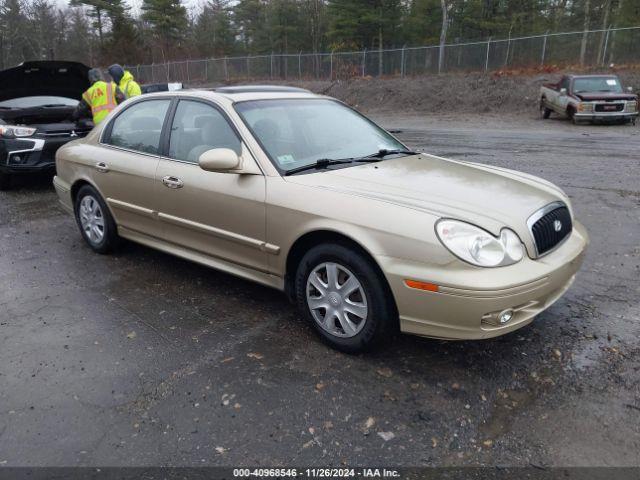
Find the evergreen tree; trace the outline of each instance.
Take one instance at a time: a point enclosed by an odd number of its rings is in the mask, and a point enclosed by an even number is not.
[[[300,9],[296,0],[271,0],[267,12],[267,27],[270,33],[270,51],[278,53],[283,53],[298,52],[303,46],[304,41],[303,26]]]
[[[403,2],[399,0],[329,0],[328,5],[328,12],[330,16],[330,24],[329,35],[335,48],[340,49],[346,48],[373,49],[395,46],[401,41],[399,32],[403,15]]]
[[[92,25],[98,32],[98,37],[100,45],[102,46],[104,38],[105,24],[106,16],[110,5],[109,4],[108,0],[70,0],[69,6],[84,6],[88,7],[88,15],[94,20]]]
[[[197,17],[194,27],[194,41],[198,54],[202,57],[222,57],[233,53],[235,41],[235,33],[230,9],[228,4],[229,0],[210,0],[204,7],[202,11]]]
[[[271,42],[269,33],[267,30],[267,15],[266,2],[263,0],[239,0],[234,9],[234,15],[235,21],[238,27],[244,51],[249,54],[266,53],[270,53]]]
[[[143,0],[142,7],[142,18],[148,25],[157,41],[160,48],[161,58],[164,60],[171,58],[172,54],[180,49],[182,45],[182,40],[186,37],[188,22],[186,8],[182,5],[180,0]]]
[[[137,58],[139,58],[138,33],[133,20],[129,14],[129,6],[123,3],[122,0],[109,0],[109,6],[107,13],[111,26],[107,41],[103,48],[102,56],[106,63],[135,63]]]

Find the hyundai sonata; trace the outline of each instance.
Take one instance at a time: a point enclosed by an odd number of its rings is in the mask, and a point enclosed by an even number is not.
[[[85,138],[66,144],[57,152],[57,175],[54,182],[62,205],[74,214],[82,236],[94,251],[106,254],[124,238],[285,291],[326,342],[342,351],[357,352],[378,344],[395,331],[447,339],[481,339],[501,335],[527,325],[570,287],[580,266],[589,237],[574,217],[568,197],[551,183],[524,173],[414,152],[373,122],[337,100],[288,87],[228,87],[212,91],[185,91],[150,94],[125,102]]]

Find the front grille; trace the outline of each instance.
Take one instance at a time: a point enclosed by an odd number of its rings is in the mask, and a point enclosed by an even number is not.
[[[604,103],[606,104],[596,104],[595,107],[595,111],[598,112],[618,112],[623,110],[624,108],[624,104],[622,103],[617,103],[613,104],[609,103]]]
[[[572,229],[572,222],[570,213],[567,207],[559,203],[558,206],[547,212],[543,209],[543,215],[536,220],[534,215],[534,221],[530,226],[531,231],[534,239],[538,255],[542,255],[555,247],[571,233]]]
[[[63,130],[50,130],[41,134],[42,136],[49,137],[84,137],[88,132],[89,134],[90,129],[75,129],[73,130],[65,129]]]

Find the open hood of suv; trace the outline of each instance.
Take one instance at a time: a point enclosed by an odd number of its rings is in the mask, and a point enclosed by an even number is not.
[[[29,96],[57,96],[77,99],[81,99],[81,95],[90,85],[87,75],[89,67],[81,63],[64,61],[30,61],[13,68],[0,71],[0,101]]]

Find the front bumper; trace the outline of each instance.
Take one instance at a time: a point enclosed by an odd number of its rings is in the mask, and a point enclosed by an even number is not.
[[[50,136],[46,137],[36,135],[32,137],[17,138],[13,139],[0,138],[0,172],[13,174],[38,172],[45,171],[51,171],[55,169],[55,152],[63,145],[74,139],[67,136],[55,137]]]
[[[47,158],[47,155],[43,155],[45,144],[45,140],[40,138],[18,138],[16,139],[0,139],[0,172],[9,173],[31,172],[49,169],[55,166],[55,162],[53,158]]]
[[[575,222],[573,232],[556,250],[536,260],[526,258],[517,264],[506,267],[492,268],[473,267],[456,260],[444,266],[427,266],[389,257],[382,257],[378,259],[387,277],[398,307],[401,331],[422,336],[450,339],[482,339],[502,335],[527,325],[539,314],[561,297],[571,285],[582,263],[588,242],[588,236],[583,226]],[[437,292],[418,290],[405,286],[406,279],[431,283],[440,286]],[[507,309],[513,309],[515,313],[510,321],[501,326],[496,320],[498,313]]]
[[[623,112],[588,112],[590,113],[579,112],[574,114],[575,118],[580,120],[601,121],[629,120],[634,119],[638,117],[638,112]]]

